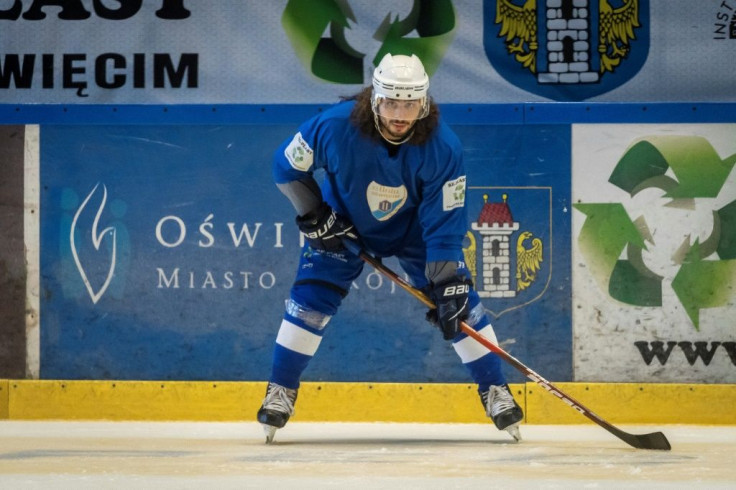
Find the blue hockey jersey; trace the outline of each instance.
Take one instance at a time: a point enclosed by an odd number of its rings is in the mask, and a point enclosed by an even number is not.
[[[401,144],[394,155],[385,145],[361,133],[349,120],[355,100],[339,103],[302,124],[295,135],[283,142],[274,155],[273,172],[276,183],[284,183],[305,178],[321,169],[325,172],[320,183],[324,200],[353,223],[366,249],[380,257],[400,255],[409,248],[426,250],[426,261],[462,261],[462,241],[467,229],[465,202],[466,180],[460,141],[451,129],[441,120],[428,141],[423,145]]]

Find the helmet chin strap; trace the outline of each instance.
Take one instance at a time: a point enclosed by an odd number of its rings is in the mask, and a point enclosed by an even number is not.
[[[410,139],[413,135],[414,131],[414,127],[411,128],[406,137],[398,141],[387,138],[384,134],[382,130],[379,116],[374,113],[374,123],[377,130],[383,139],[389,143],[396,146],[400,145],[404,143]]]

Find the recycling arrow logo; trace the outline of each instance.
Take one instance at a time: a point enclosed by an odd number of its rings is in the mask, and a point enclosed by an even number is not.
[[[363,67],[366,54],[355,49],[347,40],[346,33],[357,20],[347,0],[289,0],[282,16],[282,25],[299,60],[314,76],[330,82],[342,84],[363,84],[365,71]],[[376,67],[384,54],[416,54],[422,61],[430,77],[436,70],[454,35],[456,24],[454,7],[450,0],[414,0],[410,12],[403,19],[388,13],[381,24],[374,32],[373,38],[381,44],[371,63]]]
[[[675,208],[693,208],[718,198],[722,202],[735,198],[719,209],[712,209],[713,229],[705,239],[689,237],[668,256],[678,270],[670,285],[697,331],[700,325],[700,309],[726,306],[735,298],[736,274],[736,190],[726,182],[736,162],[736,153],[722,160],[707,138],[697,136],[665,135],[644,137],[634,142],[620,159],[609,178],[610,183],[628,193],[631,198],[646,190],[658,190],[662,197],[673,199],[666,205]],[[632,220],[623,203],[578,203],[573,206],[586,216],[578,240],[580,250],[597,284],[613,298],[625,304],[648,307],[662,307],[664,277],[652,271],[643,258],[643,253],[656,244],[651,232],[652,226],[662,227],[664,223],[648,223],[642,215]],[[685,224],[668,221],[664,226],[677,227]]]

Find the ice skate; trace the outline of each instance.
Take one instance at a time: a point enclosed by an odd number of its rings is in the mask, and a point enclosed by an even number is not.
[[[297,390],[284,387],[275,383],[269,382],[263,403],[257,414],[257,420],[262,424],[266,438],[266,443],[270,444],[273,440],[276,430],[284,427],[290,417],[294,412],[294,406],[297,396]]]
[[[487,416],[491,418],[495,425],[500,430],[505,430],[517,441],[521,440],[519,425],[523,418],[523,411],[515,401],[507,385],[504,386],[490,386],[488,391],[480,392],[480,398],[486,412]]]

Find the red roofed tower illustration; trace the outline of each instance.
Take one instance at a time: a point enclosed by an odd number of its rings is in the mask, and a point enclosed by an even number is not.
[[[484,203],[477,221],[472,224],[472,230],[476,231],[482,236],[481,245],[481,265],[475,279],[477,291],[481,297],[504,298],[516,297],[516,291],[511,286],[512,271],[511,266],[511,254],[510,239],[512,234],[519,229],[519,223],[514,221],[512,214],[507,202],[507,194],[502,195],[503,202],[488,202],[489,195],[483,194]]]

